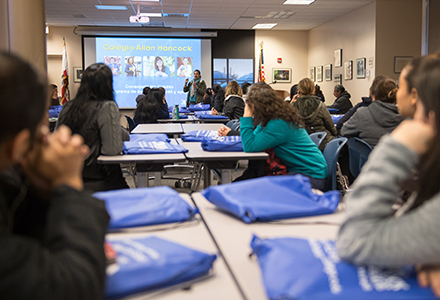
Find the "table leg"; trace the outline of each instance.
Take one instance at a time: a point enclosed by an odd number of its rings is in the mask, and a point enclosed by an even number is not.
[[[154,180],[154,185],[156,186],[160,186],[161,184],[161,178],[162,172],[154,172],[155,179]]]
[[[147,172],[137,172],[137,175],[136,173],[138,187],[147,187],[148,185],[148,179],[149,177]]]
[[[210,186],[211,184],[211,170],[205,163],[204,170],[204,188],[206,188]]]
[[[225,184],[231,183],[232,182],[232,178],[231,169],[221,169],[221,181],[222,185]]]

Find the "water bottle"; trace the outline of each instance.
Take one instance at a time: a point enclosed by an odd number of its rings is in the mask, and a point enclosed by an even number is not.
[[[175,114],[175,118],[172,119],[179,120],[179,107],[180,106],[176,105],[174,107]]]
[[[175,105],[172,109],[172,118],[173,120],[177,120],[176,110],[176,106]]]

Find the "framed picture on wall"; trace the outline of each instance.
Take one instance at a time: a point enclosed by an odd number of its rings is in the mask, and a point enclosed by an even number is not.
[[[315,67],[310,67],[309,70],[309,78],[313,81],[315,81]]]
[[[328,81],[332,81],[332,64],[328,64],[324,66],[325,74],[325,80]]]
[[[81,82],[83,71],[84,70],[80,67],[73,67],[73,79],[75,83],[77,83]]]
[[[338,84],[342,84],[342,74],[337,74],[335,75],[334,76],[334,81],[336,85]]]
[[[282,69],[274,68],[273,71],[273,75],[272,82],[279,82],[290,83],[291,81],[291,69]]]
[[[341,67],[342,65],[342,49],[336,49],[338,50],[334,50],[334,66],[337,67]]]
[[[361,79],[367,78],[366,77],[366,58],[360,58],[356,59],[356,68],[357,72],[356,74],[356,78]]]
[[[395,56],[394,59],[394,73],[401,73],[402,69],[410,62],[412,61],[413,57],[411,56]]]
[[[351,80],[353,77],[353,63],[352,61],[348,61],[344,63],[344,79],[347,80]]]
[[[318,66],[316,69],[316,81],[318,82],[322,82],[323,80],[323,66]]]

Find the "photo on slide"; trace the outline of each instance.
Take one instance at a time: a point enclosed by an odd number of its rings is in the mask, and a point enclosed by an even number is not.
[[[142,72],[142,58],[139,56],[126,56],[125,59],[125,76],[133,77],[137,77],[141,76]]]
[[[193,74],[193,62],[192,57],[177,57],[177,68],[178,66],[177,72],[177,76],[191,78]]]
[[[171,56],[144,56],[143,59],[144,71],[143,76],[159,77],[166,78],[175,76],[175,58]]]
[[[121,75],[121,63],[122,59],[121,56],[104,56],[104,64],[105,64],[110,67],[111,71],[112,69],[112,73],[114,76],[118,76]]]

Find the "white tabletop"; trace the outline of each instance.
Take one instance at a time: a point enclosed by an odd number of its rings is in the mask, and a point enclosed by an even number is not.
[[[186,133],[191,131],[204,130],[214,130],[216,131],[224,125],[223,123],[201,123],[197,124],[182,124],[183,131]]]
[[[179,134],[183,133],[183,130],[181,124],[177,123],[162,123],[160,124],[140,124],[135,127],[131,133],[135,134],[136,133],[144,134],[149,133],[156,133],[175,134]]]
[[[100,155],[97,159],[98,163],[103,164],[126,163],[163,163],[178,162],[182,162],[186,160],[186,158],[183,153],[168,153],[166,154],[139,154],[135,155],[129,154],[125,155],[109,156]]]
[[[182,300],[204,300],[208,299],[217,300],[231,299],[236,300],[241,300],[243,299],[226,266],[225,262],[219,254],[214,242],[202,221],[201,220],[198,224],[178,227],[173,229],[149,232],[141,232],[140,229],[134,229],[132,233],[128,230],[123,233],[113,233],[107,234],[106,239],[111,240],[130,238],[142,238],[150,236],[156,236],[182,245],[200,251],[211,254],[217,254],[217,258],[214,262],[212,276],[191,285],[191,289],[187,290],[172,288],[166,288],[151,292],[145,292],[126,298],[129,299],[136,299],[173,300],[177,299]],[[187,194],[181,194],[183,198],[193,205]],[[142,227],[147,230],[149,227]]]
[[[250,245],[253,234],[263,238],[289,237],[312,238],[336,238],[337,232],[340,226],[328,225],[307,225],[303,224],[293,225],[286,223],[302,222],[300,223],[328,222],[340,224],[345,216],[344,212],[338,211],[335,214],[312,217],[291,219],[277,222],[278,223],[285,223],[285,225],[262,223],[247,224],[239,219],[220,211],[214,205],[209,202],[199,193],[194,193],[192,196],[213,236],[243,291],[247,299],[258,300],[268,300],[262,281],[259,265],[255,257],[250,258],[249,255],[252,251]]]
[[[184,142],[180,139],[177,139],[177,142],[184,147],[189,150],[185,155],[188,159],[193,160],[201,161],[220,160],[229,160],[252,159],[264,159],[268,157],[268,154],[265,152],[261,152],[249,153],[241,151],[234,152],[212,151],[204,151],[201,146],[201,142]]]

